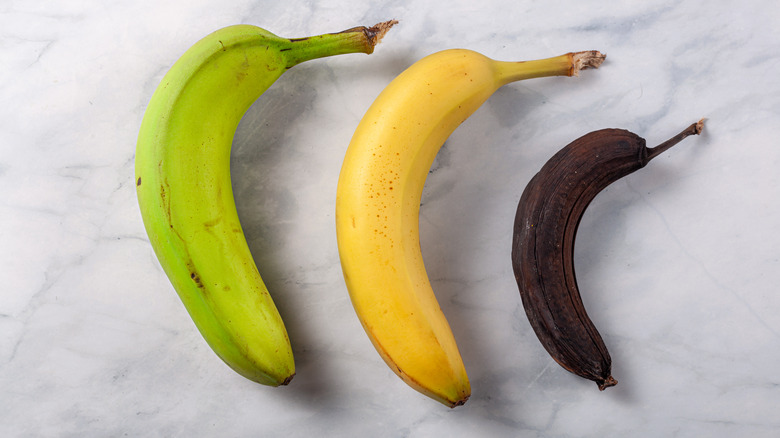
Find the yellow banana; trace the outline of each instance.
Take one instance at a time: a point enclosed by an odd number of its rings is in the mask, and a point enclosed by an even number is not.
[[[464,365],[449,326],[433,293],[423,262],[419,240],[419,211],[422,192],[427,174],[438,151],[450,134],[500,87],[514,81],[540,77],[577,75],[581,69],[598,67],[606,57],[596,51],[572,53],[547,59],[522,62],[499,62],[470,50],[455,49],[438,52],[421,59],[399,75],[382,91],[361,120],[348,147],[338,182],[336,206],[336,223],[338,246],[345,281],[355,310],[367,334],[380,355],[395,373],[414,389],[450,407],[464,404],[472,392]]]
[[[165,75],[148,104],[138,136],[135,163],[135,178],[138,200],[146,231],[159,261],[198,329],[214,352],[240,375],[259,383],[273,386],[286,385],[295,374],[293,355],[284,324],[257,270],[238,219],[230,178],[230,151],[234,134],[241,118],[256,99],[288,69],[306,60],[348,53],[372,53],[374,47],[395,22],[391,21],[370,28],[358,27],[338,33],[295,39],[282,38],[256,26],[240,25],[227,27],[208,35],[188,49]]]

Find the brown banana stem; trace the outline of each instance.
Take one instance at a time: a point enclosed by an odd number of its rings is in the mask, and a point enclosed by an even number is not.
[[[672,147],[690,135],[697,135],[701,133],[703,129],[704,117],[697,122],[691,125],[677,135],[653,148],[648,148],[647,162],[649,161]]]
[[[372,48],[378,44],[385,35],[394,25],[398,24],[398,20],[391,20],[378,23],[371,27],[359,26],[344,30],[337,34],[350,33],[363,33],[368,43]]]
[[[606,58],[606,54],[603,54],[598,51],[593,50],[589,51],[577,52],[572,54],[572,63],[574,67],[572,72],[572,76],[578,76],[579,71],[589,69],[596,69],[603,63]]]

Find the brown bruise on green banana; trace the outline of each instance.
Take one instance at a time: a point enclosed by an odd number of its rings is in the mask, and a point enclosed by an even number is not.
[[[653,148],[647,148],[643,138],[624,130],[609,129],[592,132],[574,141],[555,154],[531,180],[522,195],[517,210],[512,248],[512,263],[526,315],[541,343],[555,361],[565,369],[597,383],[600,390],[618,384],[611,374],[611,359],[603,340],[585,311],[577,285],[573,261],[577,227],[587,207],[597,194],[613,182],[642,168],[652,159],[690,135],[702,133],[704,118],[668,140]]]
[[[191,270],[190,277],[199,289],[205,289],[205,287],[202,282],[199,275],[198,274],[195,270]]]

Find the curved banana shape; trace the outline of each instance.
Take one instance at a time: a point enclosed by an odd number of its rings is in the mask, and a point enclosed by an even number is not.
[[[292,351],[283,322],[257,270],[238,219],[230,178],[230,151],[234,134],[241,118],[256,99],[289,68],[307,60],[348,53],[370,53],[394,21],[380,24],[371,28],[359,27],[339,33],[299,39],[282,38],[256,26],[238,25],[218,30],[196,43],[174,64],[154,93],[144,115],[137,143],[135,174],[138,200],[147,234],[159,261],[197,327],[214,352],[238,373],[258,383],[274,386],[287,384],[295,373]]]
[[[337,239],[343,272],[353,305],[364,328],[377,351],[395,373],[414,389],[450,407],[464,404],[470,395],[470,384],[452,333],[433,293],[423,262],[419,240],[419,211],[421,195],[427,174],[438,151],[450,134],[502,85],[524,79],[557,75],[568,76],[576,75],[580,69],[597,67],[605,57],[597,52],[583,52],[528,62],[498,62],[470,50],[454,49],[436,53],[418,61],[392,81],[370,107],[358,126],[346,153],[338,184],[336,205]]]
[[[521,197],[515,218],[512,251],[513,268],[527,316],[538,338],[554,360],[567,370],[597,383],[600,390],[618,384],[611,374],[611,359],[606,346],[584,308],[577,284],[573,261],[575,239],[578,226],[587,207],[597,194],[612,183],[644,167],[650,160],[688,136],[699,134],[703,127],[703,120],[693,124],[676,136],[654,148],[647,148],[644,139],[626,130],[606,129],[592,132],[574,141],[555,154],[529,182]]]

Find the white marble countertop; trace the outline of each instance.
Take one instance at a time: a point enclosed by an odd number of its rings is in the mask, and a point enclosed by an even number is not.
[[[775,233],[780,225],[780,81],[780,8],[770,0],[606,2],[484,0],[418,2],[141,0],[58,2],[35,0],[0,5],[0,247],[0,437],[133,436],[533,437],[540,436],[775,437],[780,426],[780,240]],[[234,143],[234,184],[238,207],[253,253],[291,334],[298,374],[289,387],[271,388],[255,384],[230,371],[207,347],[160,268],[142,226],[133,183],[135,141],[145,106],[162,75],[184,50],[211,31],[230,24],[252,23],[287,37],[300,37],[393,19],[401,20],[371,56],[351,55],[309,62],[286,73],[244,117]],[[382,88],[398,73],[425,54],[453,47],[470,48],[500,60],[524,60],[595,48],[609,54],[602,68],[574,78],[537,79],[504,87],[454,133],[440,153],[423,195],[421,230],[423,253],[433,286],[458,342],[474,390],[467,405],[450,410],[409,388],[384,365],[362,330],[350,304],[339,265],[334,226],[335,188],[343,154],[358,120]],[[589,208],[578,233],[576,261],[583,298],[612,355],[617,386],[600,393],[594,384],[564,371],[543,351],[523,312],[509,257],[514,211],[525,184],[554,151],[587,132],[606,127],[626,128],[657,144],[703,116],[708,119],[703,136],[691,138],[600,194]]]

